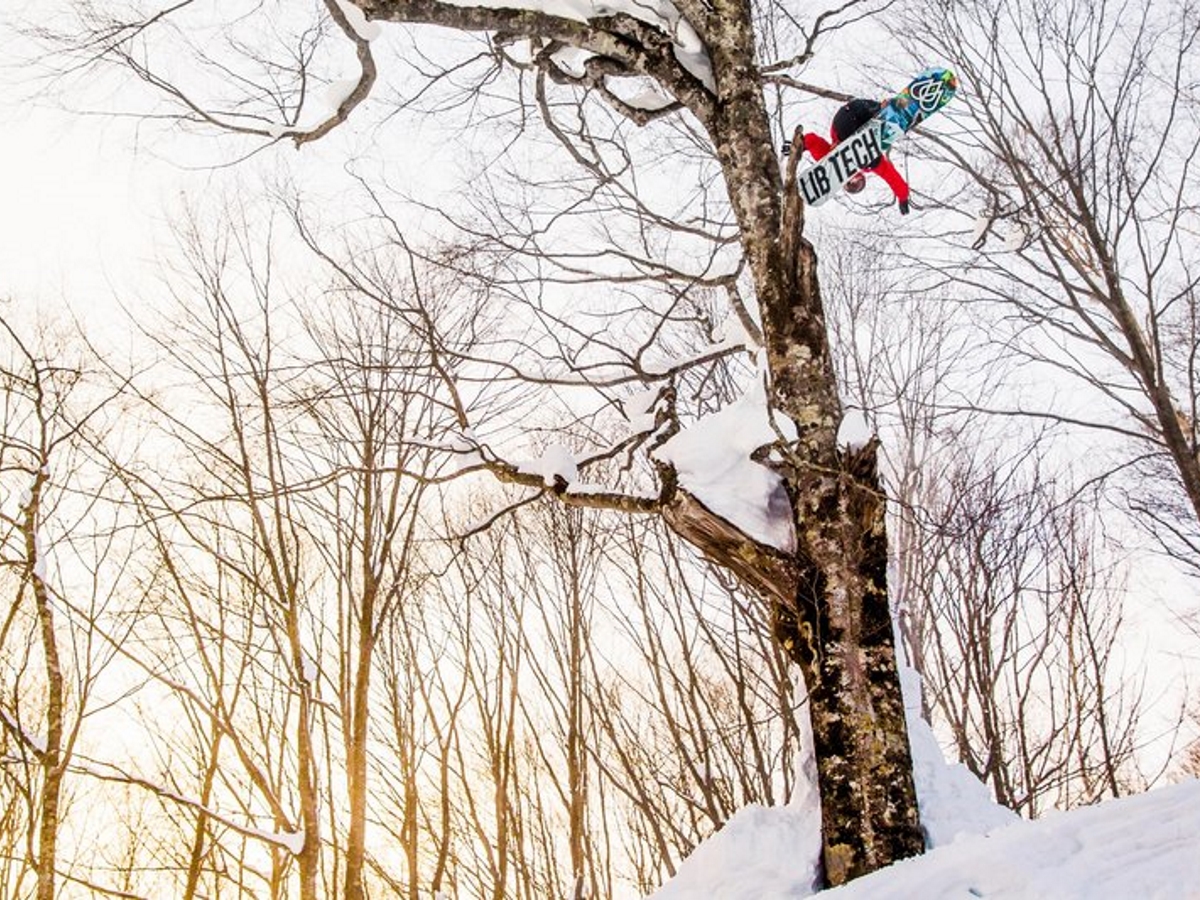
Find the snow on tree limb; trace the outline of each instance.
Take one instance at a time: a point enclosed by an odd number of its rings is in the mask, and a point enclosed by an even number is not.
[[[157,796],[201,813],[244,837],[265,841],[286,850],[293,855],[298,855],[303,848],[306,836],[302,829],[294,829],[285,821],[283,831],[273,832],[242,823],[234,817],[219,811],[197,799],[127,771],[113,763],[79,762],[72,765],[72,771],[98,780],[133,785]]]
[[[360,68],[360,76],[352,88],[337,104],[333,114],[315,127],[292,135],[296,146],[319,139],[346,120],[352,112],[369,94],[377,78],[377,69],[370,46],[370,38],[379,28],[366,21],[361,11],[344,0],[326,0],[326,6],[331,17],[346,36],[354,43]]]
[[[760,379],[740,399],[677,434],[655,451],[655,458],[671,464],[677,469],[681,483],[712,511],[720,515],[750,539],[789,554],[796,551],[796,537],[790,505],[781,478],[769,468],[754,460],[754,456],[761,447],[774,443],[776,435],[771,425],[765,387]]]
[[[516,6],[460,5],[439,0],[361,0],[356,4],[370,20],[435,25],[466,31],[492,31],[500,42],[516,39],[539,39],[554,48],[574,47],[604,60],[593,65],[607,75],[648,75],[704,122],[711,116],[715,87],[707,52],[698,30],[670,4],[639,5],[620,0],[605,2],[558,3],[548,0],[521,9]],[[544,61],[566,78],[571,74],[553,61],[553,52]]]
[[[0,706],[0,723],[18,740],[19,744],[31,750],[39,757],[45,754],[47,749],[47,743],[44,736],[31,732],[24,728],[18,720],[5,709]]]
[[[332,0],[357,37],[365,41],[372,41],[381,34],[381,29],[376,23],[370,22],[360,8],[356,6],[349,0]]]

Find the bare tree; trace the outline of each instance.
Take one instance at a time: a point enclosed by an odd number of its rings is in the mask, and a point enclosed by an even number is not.
[[[988,416],[977,397],[993,395],[1017,373],[1003,356],[984,352],[989,336],[968,318],[972,309],[894,271],[881,241],[868,236],[847,246],[833,261],[831,308],[843,351],[839,357],[856,401],[877,420],[888,447],[885,471],[898,502],[893,515],[894,595],[908,657],[923,677],[926,714],[953,737],[953,754],[992,788],[999,801],[1024,814],[1089,802],[1143,786],[1136,764],[1141,700],[1140,683],[1114,661],[1121,636],[1125,559],[1103,535],[1101,491],[1094,485],[1070,489],[1078,475],[1054,452],[1056,436],[1045,424]]]
[[[438,294],[406,298],[386,264],[369,274],[390,300],[276,276],[277,243],[254,236],[245,207],[222,215],[223,233],[209,244],[198,229],[183,232],[182,267],[170,283],[180,302],[169,333],[149,330],[164,352],[163,364],[139,384],[140,412],[153,424],[158,458],[153,478],[132,464],[120,472],[155,557],[138,643],[121,647],[125,658],[153,681],[152,693],[179,710],[187,729],[164,729],[155,708],[145,723],[159,756],[153,773],[114,772],[156,796],[173,827],[158,851],[177,862],[178,883],[187,897],[232,884],[237,891],[264,890],[271,896],[325,896],[336,882],[347,897],[363,896],[372,877],[394,886],[390,865],[369,852],[371,782],[393,766],[371,758],[373,708],[393,701],[372,686],[381,674],[395,687],[397,655],[381,666],[376,650],[394,635],[393,619],[413,628],[421,616],[403,610],[421,591],[422,493],[439,479],[428,463],[441,430],[455,425],[454,404],[438,395],[456,363],[428,359],[426,334],[393,310],[410,307],[419,323],[437,314]]]
[[[374,754],[378,761],[378,785],[372,796],[372,813],[382,824],[382,838],[372,845],[378,859],[373,868],[394,894],[414,899],[430,894],[458,892],[459,838],[464,830],[457,812],[461,807],[457,785],[464,774],[459,767],[465,723],[470,717],[470,676],[466,663],[471,657],[476,634],[473,605],[462,602],[469,595],[446,575],[425,585],[413,601],[401,605],[382,636],[379,655],[381,693]],[[405,861],[402,871],[395,875],[383,860],[397,855]]]
[[[360,900],[364,895],[368,799],[368,743],[373,696],[370,683],[377,666],[374,657],[381,636],[399,607],[415,597],[421,577],[416,539],[430,451],[407,439],[416,430],[433,434],[452,421],[433,400],[441,375],[425,360],[423,338],[406,330],[401,319],[389,317],[384,307],[373,304],[355,309],[348,324],[331,317],[314,336],[323,358],[314,368],[312,388],[299,396],[320,442],[309,450],[315,461],[334,476],[325,488],[308,495],[314,521],[327,516],[329,537],[315,544],[337,585],[338,615],[334,645],[338,662],[337,693],[345,754],[349,819],[345,850],[345,897]]]
[[[61,823],[60,806],[69,755],[69,711],[65,694],[66,679],[57,607],[47,581],[48,561],[41,537],[49,511],[50,463],[75,430],[65,403],[78,374],[69,367],[60,367],[32,352],[6,321],[4,326],[6,350],[16,357],[4,370],[5,401],[4,456],[0,469],[7,477],[24,476],[20,509],[13,515],[5,514],[6,550],[5,569],[12,572],[13,594],[6,614],[0,647],[19,640],[26,626],[31,630],[25,647],[13,647],[14,659],[24,659],[31,653],[41,653],[41,709],[28,717],[22,706],[21,665],[11,686],[4,713],[4,726],[18,752],[11,759],[25,761],[25,781],[31,806],[28,826],[29,862],[36,872],[38,900],[51,900],[56,893],[57,843]],[[17,618],[32,605],[33,619],[20,626]]]
[[[720,580],[720,573],[697,573],[684,546],[660,527],[627,521],[615,535],[620,554],[610,555],[616,567],[606,580],[613,600],[607,614],[646,663],[640,671],[613,670],[597,672],[598,689],[589,706],[603,739],[597,759],[600,771],[632,808],[627,818],[635,839],[638,887],[648,892],[670,874],[698,841],[723,825],[739,807],[752,803],[775,805],[788,802],[800,774],[791,767],[801,748],[805,697],[792,683],[787,661],[748,604],[755,602]],[[631,714],[631,698],[638,698],[646,711]]]
[[[1113,659],[1122,621],[1122,587],[1102,560],[1102,549],[1087,502],[1061,503],[1026,456],[1006,466],[984,459],[951,467],[938,496],[928,496],[918,514],[926,566],[920,581],[910,587],[925,603],[915,613],[927,694],[937,720],[950,728],[958,758],[991,787],[998,801],[1031,817],[1051,806],[1063,809],[1143,788],[1136,764],[1141,691],[1138,682],[1119,670]]]
[[[1186,777],[1200,778],[1200,737],[1193,737],[1183,748],[1178,766],[1179,773]],[[1194,701],[1187,717],[1195,734],[1196,724],[1200,722],[1200,713],[1196,709]]]
[[[743,608],[746,600],[712,578],[654,521],[626,519],[606,524],[604,516],[541,502],[474,537],[455,555],[445,575],[427,585],[420,603],[406,606],[392,626],[404,679],[388,680],[396,723],[391,735],[379,737],[379,753],[396,757],[376,812],[403,834],[408,865],[391,889],[411,897],[446,888],[471,896],[616,896],[626,884],[644,893],[654,890],[688,852],[746,803],[779,804],[791,791],[804,700],[795,696],[786,661],[766,628]]]
[[[1184,726],[1183,732],[1186,742],[1174,761],[1177,773],[1187,777],[1200,777],[1200,704],[1192,693],[1188,696],[1180,718]],[[1193,611],[1183,616],[1181,623],[1185,631],[1194,636],[1200,637],[1200,612]]]

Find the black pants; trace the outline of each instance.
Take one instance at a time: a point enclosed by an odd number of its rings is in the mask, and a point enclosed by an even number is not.
[[[856,98],[843,105],[835,114],[832,125],[832,129],[839,141],[848,137],[856,132],[880,111],[880,105],[877,101],[860,98]]]

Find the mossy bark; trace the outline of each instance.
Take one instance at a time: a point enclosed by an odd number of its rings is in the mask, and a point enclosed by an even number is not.
[[[829,468],[798,469],[792,488],[797,512],[798,546],[795,556],[788,559],[758,545],[749,546],[745,536],[690,496],[664,511],[668,523],[680,535],[766,596],[772,609],[774,637],[802,671],[807,688],[821,804],[824,875],[829,885],[841,884],[924,850],[886,584],[887,558],[886,509],[875,468],[876,447],[871,444],[855,452],[834,455]]]
[[[841,457],[837,476],[802,502],[811,513],[800,540],[802,560],[794,605],[777,604],[773,626],[777,639],[803,671],[808,692],[822,807],[823,858],[826,878],[834,886],[920,852],[923,848],[887,592],[887,544],[884,501],[875,473],[875,446]]]

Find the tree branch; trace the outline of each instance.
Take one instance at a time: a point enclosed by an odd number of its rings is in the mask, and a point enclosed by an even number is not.
[[[681,64],[674,51],[675,41],[668,31],[624,13],[596,17],[584,22],[527,9],[458,6],[436,0],[356,0],[356,5],[372,20],[435,25],[468,32],[491,31],[526,38],[537,38],[593,53],[617,64],[628,73],[652,77],[703,122],[710,122],[714,106],[713,93]]]
[[[312,129],[292,135],[296,147],[321,138],[345,121],[353,111],[369,94],[377,78],[377,68],[370,47],[370,43],[349,20],[345,11],[338,0],[324,0],[331,17],[347,37],[355,44],[357,57],[360,65],[360,76],[354,88],[339,104],[333,115]]]

